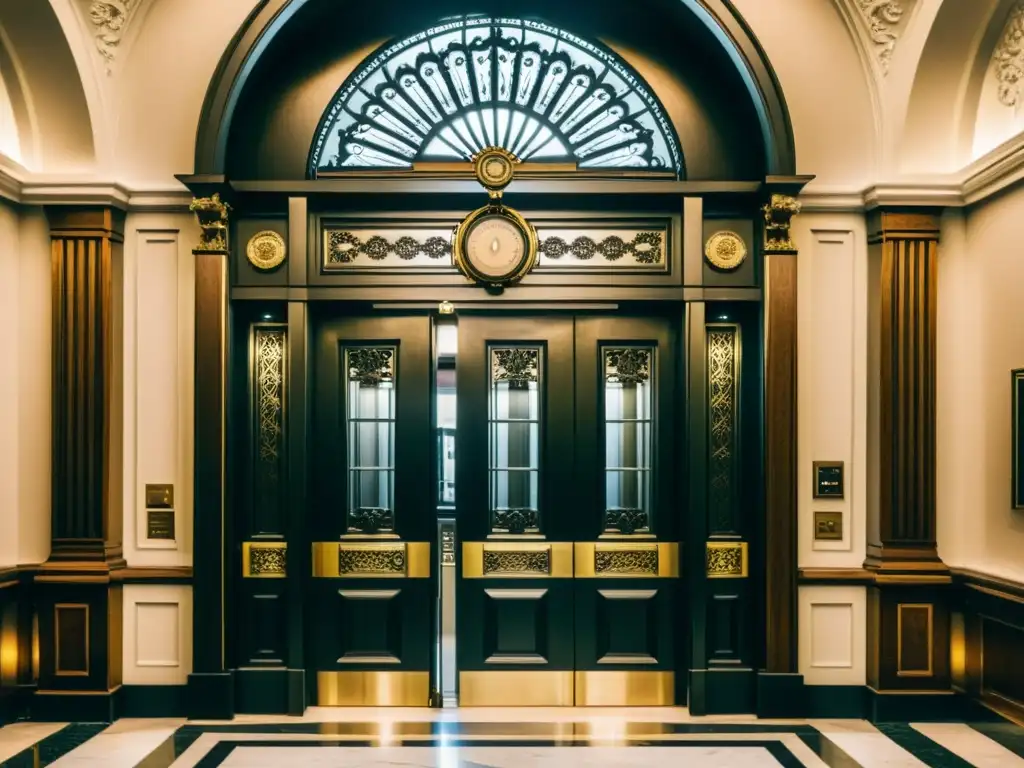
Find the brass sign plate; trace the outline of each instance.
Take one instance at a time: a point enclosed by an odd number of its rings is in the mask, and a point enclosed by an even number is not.
[[[169,484],[145,484],[145,507],[151,509],[169,509],[173,508],[173,485]]]
[[[147,511],[147,538],[153,540],[175,540],[175,515],[173,509],[151,509]]]
[[[844,463],[840,461],[815,461],[813,465],[814,486],[813,491],[813,498],[833,498],[840,499],[844,498]]]
[[[843,516],[842,512],[827,511],[814,511],[814,536],[815,540],[841,540],[843,537]]]

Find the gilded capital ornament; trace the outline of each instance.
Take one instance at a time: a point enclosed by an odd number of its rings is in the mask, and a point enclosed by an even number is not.
[[[190,205],[190,211],[195,212],[201,231],[201,239],[197,250],[206,251],[220,251],[224,252],[228,251],[227,238],[228,214],[231,206],[221,201],[219,194],[215,193],[211,197],[201,198],[194,198]]]
[[[765,253],[797,251],[797,247],[790,236],[790,227],[792,217],[801,211],[801,204],[791,196],[779,194],[772,194],[769,202],[763,206],[765,222]]]

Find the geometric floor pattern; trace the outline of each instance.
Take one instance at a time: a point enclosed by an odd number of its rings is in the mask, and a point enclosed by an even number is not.
[[[229,723],[188,722],[172,719],[123,719],[111,725],[18,723],[0,729],[0,766],[14,768],[275,768],[286,766],[322,768],[637,768],[641,766],[711,768],[798,768],[804,766],[838,768],[965,768],[1024,768],[1024,729],[1004,721],[968,723],[890,723],[875,725],[859,720],[762,720],[746,717],[712,718],[689,716],[684,708],[613,710],[346,710],[311,708],[303,718],[242,716]]]

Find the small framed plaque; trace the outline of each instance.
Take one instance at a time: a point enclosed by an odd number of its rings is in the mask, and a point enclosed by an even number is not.
[[[825,498],[840,499],[844,498],[844,461],[815,461],[813,465],[814,486],[813,491],[813,498]]]
[[[175,540],[175,519],[174,510],[168,509],[151,509],[147,511],[147,538],[153,540]]]
[[[1015,509],[1024,509],[1024,369],[1012,370],[1012,421],[1011,425],[1012,435],[1012,504]]]

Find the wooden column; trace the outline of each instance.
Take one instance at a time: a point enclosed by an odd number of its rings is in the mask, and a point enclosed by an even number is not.
[[[120,268],[123,250],[124,212],[110,207],[48,207],[52,246],[52,470],[51,555],[36,577],[39,625],[39,687],[33,704],[34,716],[41,718],[114,718],[117,713],[117,695],[121,682],[121,587],[111,583],[111,572],[123,568],[120,425]]]
[[[880,209],[869,218],[869,247],[872,266],[879,281],[873,301],[877,387],[877,497],[869,506],[867,559],[864,566],[875,574],[876,585],[869,590],[868,619],[868,683],[874,691],[875,717],[883,717],[914,705],[905,691],[942,693],[949,700],[949,613],[943,586],[952,582],[947,569],[937,555],[935,535],[936,403],[936,303],[939,220],[935,211],[897,211]],[[924,705],[930,713],[936,707],[934,694]],[[885,697],[886,692],[897,692],[900,696]]]
[[[797,674],[797,487],[797,248],[790,235],[790,220],[800,211],[800,204],[788,194],[772,194],[763,209],[765,221],[764,261],[765,277],[764,315],[765,353],[764,439],[765,443],[765,564],[766,598],[766,653],[764,671],[758,678],[758,713],[764,716],[784,716],[799,713],[802,678]]]
[[[215,719],[231,718],[234,714],[233,678],[225,663],[225,564],[226,520],[225,516],[226,472],[226,414],[228,327],[228,206],[215,194],[210,197],[194,199],[190,207],[197,217],[202,231],[200,245],[192,251],[195,258],[194,480],[194,508],[193,671],[188,680],[188,714],[190,718]]]

